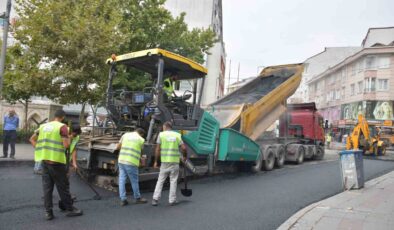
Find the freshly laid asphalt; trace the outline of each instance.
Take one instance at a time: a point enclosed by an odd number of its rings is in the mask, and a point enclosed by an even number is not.
[[[292,215],[300,209],[312,203],[341,192],[341,178],[339,161],[333,161],[309,162],[299,166],[292,165],[269,172],[263,172],[256,174],[237,174],[216,176],[192,181],[190,186],[193,190],[193,196],[189,198],[183,198],[178,191],[179,204],[173,207],[168,205],[168,191],[164,191],[159,207],[153,207],[149,204],[120,207],[117,194],[100,189],[103,199],[98,201],[92,200],[93,194],[85,184],[78,178],[73,176],[71,180],[71,191],[78,196],[77,207],[83,209],[85,214],[81,217],[68,218],[55,207],[55,219],[51,221],[45,221],[41,197],[41,177],[32,174],[32,167],[20,165],[15,167],[8,167],[0,166],[0,229],[59,229],[68,229],[189,229],[275,229]],[[374,178],[390,171],[394,170],[394,161],[364,160],[364,168],[366,180]],[[144,193],[143,196],[151,200],[152,193]],[[58,198],[55,190],[54,203],[57,204]]]

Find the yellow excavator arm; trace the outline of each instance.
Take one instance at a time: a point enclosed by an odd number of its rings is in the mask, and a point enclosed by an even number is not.
[[[383,141],[380,141],[379,134],[375,137],[371,137],[369,127],[367,122],[365,118],[362,114],[358,114],[358,122],[356,126],[354,128],[350,136],[347,137],[346,148],[348,150],[352,149],[359,150],[357,149],[362,149],[364,153],[367,151],[371,154],[377,154],[378,152],[378,148],[381,148],[381,154],[385,154],[385,147]]]

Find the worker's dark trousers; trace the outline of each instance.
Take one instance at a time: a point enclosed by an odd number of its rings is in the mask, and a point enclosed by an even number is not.
[[[10,145],[11,148],[10,157],[13,157],[15,154],[15,144],[17,137],[17,135],[16,130],[4,130],[3,135],[4,135],[3,140],[3,153],[4,157],[7,157],[8,151],[8,146]]]
[[[66,210],[72,210],[73,206],[72,205],[72,201],[71,196],[69,190],[69,181],[67,176],[66,165],[62,164],[49,164],[43,161],[43,171],[42,178],[44,197],[44,206],[47,211],[52,210],[53,204],[52,197],[54,185],[56,185],[57,190]]]

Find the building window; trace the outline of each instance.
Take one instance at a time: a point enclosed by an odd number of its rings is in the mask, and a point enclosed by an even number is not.
[[[357,93],[360,94],[363,92],[363,83],[364,82],[360,81],[358,83],[358,89]]]
[[[364,83],[365,92],[372,92],[376,91],[376,78],[365,78]]]
[[[352,84],[350,86],[351,92],[350,90],[350,94],[352,97],[355,93],[355,86],[356,85]]]
[[[385,68],[389,68],[390,66],[390,57],[380,57],[379,60],[379,66],[378,66],[380,69]]]
[[[342,92],[341,95],[343,99],[345,96],[345,89],[347,88],[343,87],[342,88]]]
[[[388,79],[378,79],[378,87],[377,87],[379,91],[388,91]]]
[[[367,56],[365,59],[365,66],[366,70],[375,70],[377,66],[376,56]]]
[[[357,72],[361,72],[363,70],[364,66],[363,64],[364,64],[362,60],[361,60],[357,62]]]
[[[356,74],[356,64],[352,64],[351,67],[351,74],[352,76]]]
[[[339,100],[341,96],[341,94],[339,88],[336,92],[336,100]]]
[[[341,77],[342,81],[346,81],[346,69],[344,68],[342,68],[341,73]]]

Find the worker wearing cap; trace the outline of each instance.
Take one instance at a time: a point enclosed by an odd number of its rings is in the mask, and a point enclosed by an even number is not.
[[[139,189],[139,170],[140,160],[142,148],[145,141],[143,137],[145,135],[145,131],[139,127],[135,132],[130,132],[126,133],[122,136],[120,141],[117,146],[116,149],[120,150],[118,159],[119,173],[119,194],[121,201],[121,206],[124,206],[128,204],[126,194],[125,184],[128,176],[132,186],[134,199],[136,204],[140,204],[147,203],[146,199],[141,197]]]
[[[175,205],[177,201],[176,198],[176,193],[177,183],[179,172],[179,165],[181,157],[179,150],[181,148],[182,153],[186,154],[186,149],[183,143],[181,138],[181,134],[172,130],[172,126],[171,122],[165,122],[163,125],[163,132],[160,133],[157,140],[157,145],[155,155],[154,168],[157,168],[159,155],[160,156],[161,164],[159,176],[155,189],[152,202],[152,206],[157,206],[160,198],[164,182],[169,175],[170,179],[170,183],[169,200],[170,205]]]
[[[51,220],[54,218],[53,209],[52,193],[55,185],[67,212],[66,216],[70,217],[83,215],[83,212],[73,206],[71,195],[69,191],[69,181],[67,175],[67,166],[66,168],[67,161],[65,152],[70,145],[70,140],[68,134],[68,129],[65,124],[61,123],[64,119],[66,114],[63,110],[56,110],[54,120],[48,123],[41,125],[37,133],[34,133],[30,140],[31,144],[35,147],[35,154],[37,154],[39,160],[42,160],[42,177],[44,197],[44,204],[46,211],[46,219]]]

